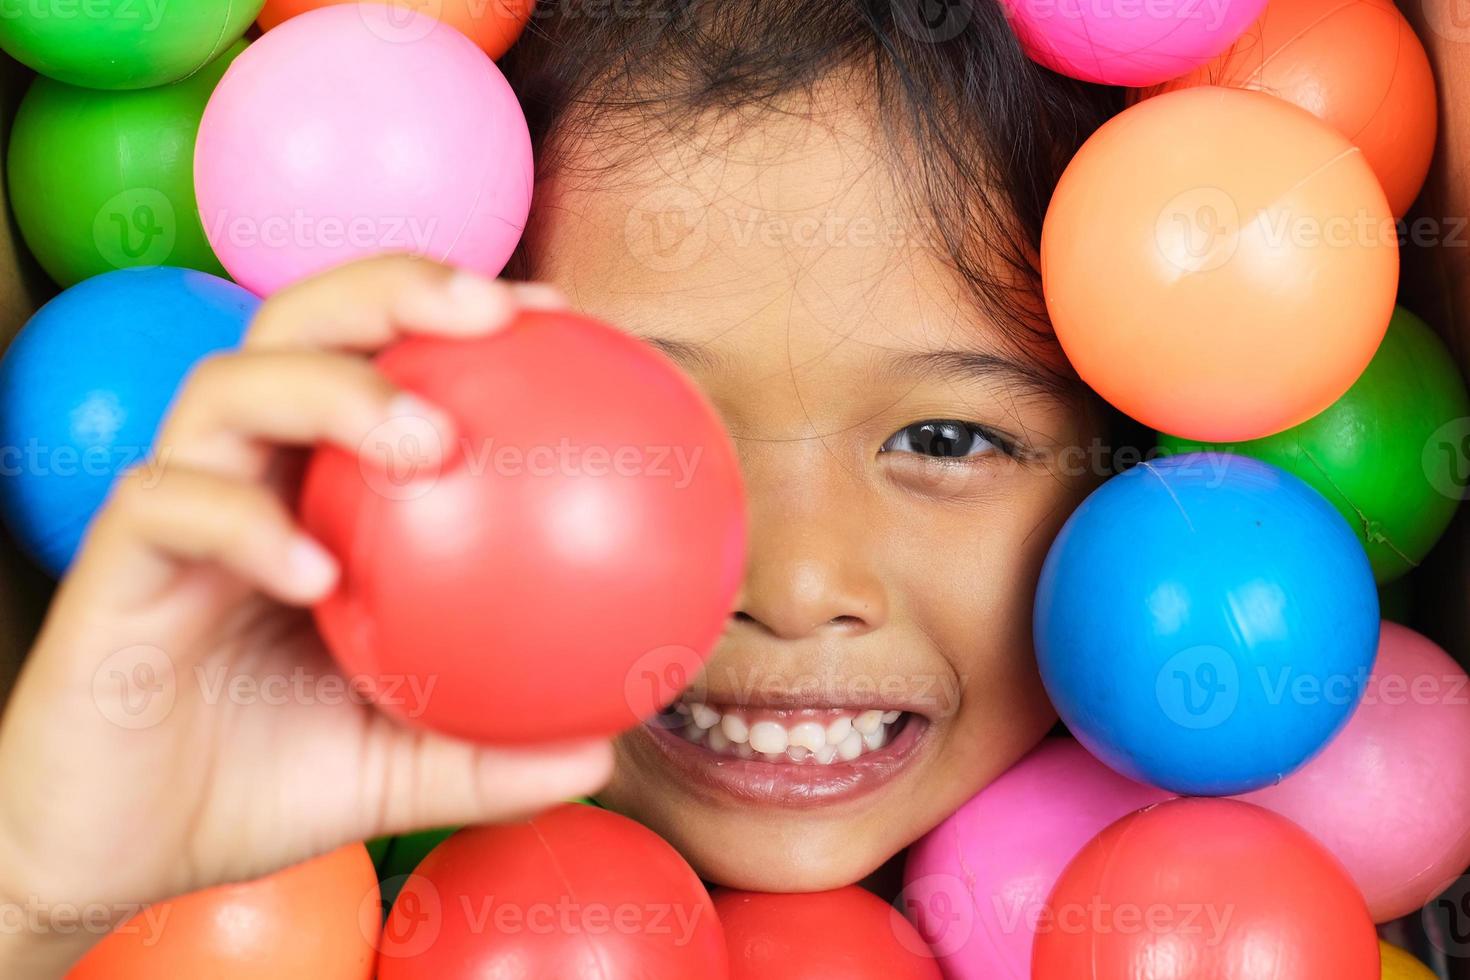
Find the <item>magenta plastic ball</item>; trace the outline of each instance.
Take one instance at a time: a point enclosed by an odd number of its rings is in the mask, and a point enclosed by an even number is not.
[[[1170,799],[1173,794],[1128,780],[1100,763],[1073,739],[1048,739],[913,846],[908,854],[901,905],[940,959],[946,980],[1028,980],[1037,915],[1068,862],[1094,837],[1113,822],[1141,808]]]
[[[1325,844],[1345,865],[1364,894],[1375,922],[1383,923],[1415,911],[1450,884],[1470,863],[1470,678],[1450,656],[1428,639],[1400,625],[1384,622],[1378,655],[1365,697],[1347,726],[1316,759],[1277,785],[1239,797],[1290,818]],[[1301,696],[1332,696],[1331,690]]]
[[[214,93],[203,116],[195,155],[196,189],[206,235],[225,268],[242,285],[262,295],[346,261],[382,253],[415,253],[493,276],[500,272],[521,238],[534,187],[532,153],[525,118],[510,87],[490,58],[458,31],[430,30],[432,19],[377,3],[329,6],[297,17],[267,33],[234,62]]]
[[[1266,8],[1266,0],[1001,0],[1027,55],[1042,65],[1067,76],[1095,83],[1135,87],[1154,85],[1177,78],[1205,63],[1233,44]]]

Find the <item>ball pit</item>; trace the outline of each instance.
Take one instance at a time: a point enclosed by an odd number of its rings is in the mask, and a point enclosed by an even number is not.
[[[498,58],[508,50],[524,29],[534,10],[536,0],[439,0],[427,5],[420,0],[386,0],[395,6],[408,11],[422,11],[467,36],[492,58]],[[357,3],[361,0],[267,0],[259,16],[260,27],[269,30],[292,17],[332,4]],[[424,24],[404,25],[405,38],[412,39],[430,29]]]
[[[1292,819],[1330,849],[1350,872],[1365,897],[1374,921],[1382,923],[1414,912],[1450,884],[1470,863],[1470,680],[1453,659],[1428,639],[1402,626],[1384,622],[1377,662],[1364,700],[1342,733],[1315,759],[1281,783],[1242,798]]]
[[[728,974],[722,929],[703,884],[676,851],[652,832],[625,817],[593,807],[569,803],[527,821],[462,830],[433,850],[405,885],[385,924],[378,969],[378,980],[467,980],[490,976],[554,977],[575,980],[605,977],[697,977],[719,980]]]
[[[1401,307],[1396,311],[1383,342],[1366,371],[1340,399],[1320,415],[1272,437],[1226,446],[1208,446],[1161,434],[1160,447],[1171,453],[1225,450],[1270,462],[1303,479],[1330,500],[1354,529],[1366,549],[1379,583],[1394,581],[1418,565],[1447,528],[1459,505],[1453,457],[1424,453],[1443,427],[1470,416],[1470,399],[1448,347],[1423,321]]]
[[[1065,524],[1045,561],[1037,591],[1034,628],[1039,667],[1052,701],[1073,734],[1102,761],[1130,778],[1186,795],[1230,795],[1272,784],[1307,761],[1344,725],[1360,697],[1376,650],[1379,628],[1377,595],[1370,567],[1351,530],[1326,500],[1295,477],[1247,457],[1203,453],[1143,464],[1111,480],[1090,496]]]
[[[826,980],[839,976],[845,980],[941,980],[940,969],[919,935],[901,914],[878,897],[856,885],[824,892],[800,894],[770,894],[721,889],[713,893],[714,906],[723,928],[729,954],[731,980]]]
[[[196,146],[196,186],[202,221],[215,252],[235,280],[263,297],[292,282],[353,259],[390,252],[416,253],[492,276],[499,273],[520,239],[530,206],[533,174],[529,135],[517,99],[493,62],[457,31],[437,30],[406,43],[394,33],[413,18],[380,3],[326,7],[289,20],[257,41],[231,66],[206,108]]]
[[[738,462],[715,412],[687,379],[640,340],[573,315],[527,314],[499,334],[477,341],[410,340],[389,350],[377,362],[389,377],[449,412],[461,426],[456,456],[442,472],[409,476],[364,471],[356,458],[331,447],[318,451],[308,471],[301,505],[304,525],[341,558],[343,586],[316,610],[323,635],[349,675],[420,680],[427,698],[412,698],[390,679],[379,686],[383,708],[415,723],[489,742],[526,742],[615,733],[654,713],[689,684],[723,629],[742,576],[745,530]]]
[[[1043,66],[1079,80],[1110,85],[1139,86],[1156,84],[1184,74],[1230,46],[1266,7],[1266,0],[1225,0],[1214,7],[1187,0],[1160,0],[1146,4],[1120,0],[1002,0],[1006,13],[1028,55]]]
[[[204,273],[163,267],[114,271],[85,281],[52,300],[29,321],[0,360],[0,447],[7,456],[0,485],[0,514],[23,549],[48,572],[59,576],[70,564],[90,520],[104,502],[119,472],[145,461],[160,422],[185,376],[203,356],[238,345],[259,301],[241,287]]]
[[[1262,93],[1198,87],[1161,96],[1128,109],[1098,130],[1066,169],[1046,217],[1041,257],[1047,306],[1058,338],[1079,375],[1107,401],[1145,425],[1189,439],[1218,442],[1246,440],[1274,434],[1319,414],[1346,392],[1372,360],[1392,316],[1398,279],[1398,248],[1391,210],[1372,170],[1341,134],[1303,110]]]
[[[67,975],[67,980],[158,980],[162,978],[208,978],[214,980],[368,980],[372,977],[381,917],[376,876],[366,849],[359,843],[252,882],[218,887],[154,905],[117,928],[93,948]]]
[[[1037,980],[1191,980],[1202,977],[1228,977],[1232,980],[1275,980],[1286,977],[1379,980],[1379,953],[1373,923],[1346,873],[1320,845],[1294,824],[1265,810],[1230,800],[1185,799],[1165,803],[1121,819],[1098,836],[1069,864],[1048,900],[1049,915],[1037,938],[1032,976]]]
[[[0,49],[45,76],[90,89],[142,89],[172,83],[196,73],[234,44],[247,30],[261,8],[262,0],[187,0],[183,2],[143,3],[138,0],[26,0],[0,16]]]
[[[1107,768],[1072,739],[1056,738],[1046,741],[910,848],[905,868],[902,906],[941,962],[947,980],[1029,980],[1037,917],[1067,863],[1104,828],[1128,814],[1171,797],[1164,791],[1128,780]]]
[[[1405,17],[1390,0],[1271,0],[1260,19],[1228,50],[1188,74],[1146,92],[1144,96],[1200,85],[1218,85],[1259,90],[1290,102],[1321,117],[1361,149],[1382,184],[1394,215],[1403,216],[1418,195],[1428,173],[1437,136],[1436,86],[1429,59]]]
[[[50,277],[64,287],[117,268],[166,264],[226,275],[205,239],[194,191],[193,162],[195,138],[206,103],[224,71],[246,46],[240,42],[198,73],[173,85],[139,91],[96,92],[41,77],[34,81],[17,111],[7,158],[9,189],[17,223],[27,246]]]

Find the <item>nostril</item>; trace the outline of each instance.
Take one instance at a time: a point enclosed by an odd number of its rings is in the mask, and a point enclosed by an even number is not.
[[[859,627],[864,625],[864,621],[857,616],[843,615],[834,618],[829,621],[830,625],[848,628]]]

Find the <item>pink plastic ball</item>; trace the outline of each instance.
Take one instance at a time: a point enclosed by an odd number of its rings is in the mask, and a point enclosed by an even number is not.
[[[508,83],[487,55],[457,31],[431,30],[432,19],[375,3],[325,7],[290,20],[262,37],[234,62],[211,98],[200,126],[195,162],[197,195],[207,237],[227,271],[242,285],[262,295],[346,261],[388,252],[415,253],[491,275],[498,275],[519,241],[529,211],[533,184],[532,152],[525,118]]]
[[[1266,0],[1002,0],[1012,25],[1029,57],[1046,67],[1073,78],[1103,84],[1136,87],[1154,85],[1179,77],[1218,55],[1238,39],[1265,9]]]
[[[1239,797],[1292,819],[1329,848],[1345,866],[1364,894],[1375,922],[1383,923],[1415,911],[1450,884],[1470,863],[1470,679],[1459,665],[1434,643],[1404,626],[1384,622],[1378,656],[1365,697],[1347,726],[1316,759],[1278,785]]]
[[[1094,837],[1113,822],[1141,808],[1170,799],[1172,794],[1128,780],[1100,763],[1071,738],[1046,741],[913,846],[908,855],[900,907],[912,919],[941,962],[946,980],[1029,980],[1034,931],[1049,894],[1068,862]]]

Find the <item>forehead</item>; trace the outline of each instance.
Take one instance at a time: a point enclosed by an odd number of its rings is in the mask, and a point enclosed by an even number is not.
[[[677,128],[637,122],[629,113],[584,130],[575,122],[566,130],[580,135],[558,149],[554,171],[542,178],[528,243],[532,275],[565,287],[583,309],[635,332],[736,350],[777,352],[782,362],[961,347],[983,351],[999,349],[998,327],[977,308],[951,263],[925,206],[915,168],[906,163],[852,88],[832,85],[793,104],[694,120]]]

